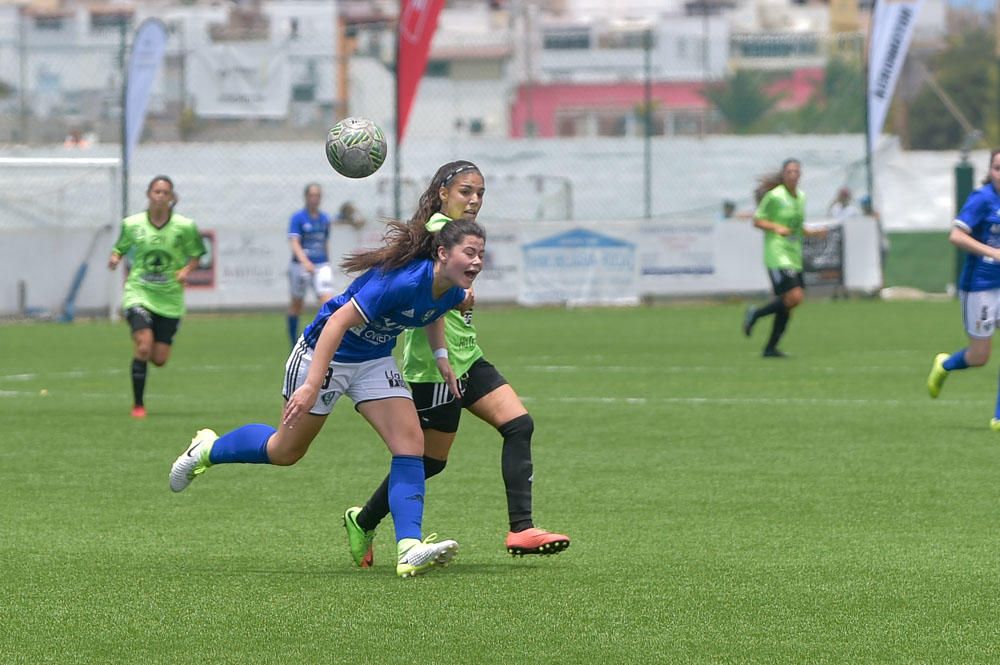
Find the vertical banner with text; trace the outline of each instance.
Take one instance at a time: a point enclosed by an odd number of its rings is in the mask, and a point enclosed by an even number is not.
[[[922,0],[876,0],[873,12],[868,52],[868,143],[870,150],[874,150],[881,132],[911,40]]]

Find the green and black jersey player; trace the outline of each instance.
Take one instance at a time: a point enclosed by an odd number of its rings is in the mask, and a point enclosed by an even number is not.
[[[805,235],[825,235],[826,230],[810,231],[804,227],[806,196],[798,187],[802,167],[798,160],[787,159],[779,172],[763,179],[757,189],[758,206],[754,214],[754,226],[765,231],[764,246],[765,265],[776,297],[763,307],[748,306],[741,326],[745,336],[750,337],[754,324],[761,318],[774,315],[772,329],[762,356],[779,358],[786,356],[777,347],[790,319],[790,312],[804,300],[802,241]]]
[[[531,445],[534,423],[517,394],[496,368],[483,357],[472,320],[471,298],[444,316],[447,348],[432,349],[423,330],[408,330],[404,335],[402,373],[411,388],[424,436],[424,467],[427,478],[443,471],[458,428],[462,409],[466,409],[498,430],[503,438],[501,469],[506,491],[510,528],[504,545],[511,554],[555,554],[569,546],[570,538],[535,527],[532,516],[532,488],[533,472]],[[411,223],[423,223],[430,232],[437,232],[454,219],[475,220],[481,207],[485,189],[483,174],[473,163],[462,160],[441,166],[422,195]],[[376,527],[388,513],[388,482],[387,478],[363,507],[352,507],[345,512],[344,521],[354,562],[361,567],[372,566],[372,541]],[[460,377],[461,396],[452,395],[439,373],[435,360],[446,356],[456,376]]]
[[[130,255],[130,270],[125,284],[122,304],[125,316],[130,326],[134,347],[131,369],[134,401],[132,417],[145,418],[144,393],[148,361],[163,367],[169,358],[173,339],[184,313],[184,285],[190,272],[197,267],[199,259],[207,251],[193,220],[172,212],[176,198],[172,181],[164,175],[153,177],[147,189],[148,207],[146,211],[129,216],[123,220],[119,237],[110,256],[108,265],[113,271],[125,255]]]

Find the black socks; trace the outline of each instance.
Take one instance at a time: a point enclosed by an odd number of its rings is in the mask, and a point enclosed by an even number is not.
[[[134,358],[132,362],[131,371],[134,400],[134,406],[143,406],[144,393],[148,362]]]
[[[531,455],[531,439],[533,431],[533,420],[529,414],[524,414],[497,428],[504,440],[501,458],[502,475],[505,484],[511,532],[521,531],[532,527],[532,492],[533,470]]]

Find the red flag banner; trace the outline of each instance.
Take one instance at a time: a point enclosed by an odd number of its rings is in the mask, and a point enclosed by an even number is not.
[[[402,0],[398,28],[397,71],[397,94],[396,125],[397,143],[402,143],[409,114],[418,85],[426,69],[432,37],[436,31],[438,16],[446,0]]]

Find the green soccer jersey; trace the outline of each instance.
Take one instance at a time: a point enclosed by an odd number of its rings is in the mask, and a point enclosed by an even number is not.
[[[449,352],[449,361],[456,376],[462,377],[476,360],[484,354],[478,345],[476,331],[472,321],[472,309],[463,313],[457,310],[451,310],[445,314],[445,336]],[[401,371],[405,380],[411,383],[441,383],[443,379],[438,369],[424,328],[406,330],[403,334],[403,350]]]
[[[765,231],[764,249],[765,266],[769,269],[781,269],[802,271],[802,241],[804,234],[805,204],[806,200],[804,192],[799,189],[794,197],[783,184],[768,191],[761,200],[754,214],[755,218],[771,221],[791,229],[791,235],[784,236],[772,231]]]
[[[173,213],[167,223],[158,228],[149,221],[147,211],[124,218],[120,234],[113,251],[123,256],[131,252],[131,266],[125,285],[123,299],[123,309],[140,306],[158,315],[171,318],[180,318],[184,313],[183,285],[176,279],[176,274],[192,258],[202,256],[207,251],[193,220]]]

